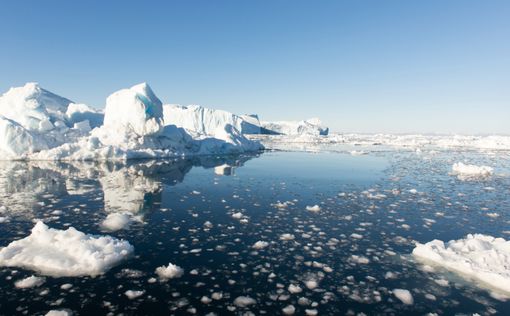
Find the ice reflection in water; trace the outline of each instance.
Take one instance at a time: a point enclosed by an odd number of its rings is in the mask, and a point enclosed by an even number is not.
[[[104,233],[101,223],[111,214],[127,213],[132,223],[126,228],[107,233],[128,240],[135,246],[135,257],[97,278],[49,278],[39,287],[21,290],[14,288],[14,282],[32,273],[15,269],[0,269],[0,277],[5,280],[0,298],[0,310],[8,314],[25,311],[31,314],[55,308],[69,307],[82,313],[203,314],[241,314],[247,312],[274,314],[295,310],[296,314],[403,314],[506,313],[510,303],[497,293],[481,289],[455,274],[437,268],[416,263],[409,255],[415,240],[423,242],[438,238],[444,240],[459,238],[470,232],[479,232],[507,238],[510,208],[508,166],[510,156],[494,156],[483,153],[434,153],[392,152],[363,155],[268,153],[257,159],[249,156],[168,161],[138,161],[125,164],[107,163],[22,163],[6,164],[2,167],[0,192],[9,223],[0,224],[0,245],[25,236],[32,225],[31,218],[41,218],[52,227],[61,228],[71,225],[87,233]],[[495,167],[495,177],[481,181],[463,182],[449,174],[453,162],[465,160]],[[182,277],[161,283],[154,270],[171,262],[185,269]],[[409,290],[415,304],[407,306],[393,294],[394,289]],[[124,293],[129,290],[141,296],[128,298]],[[312,212],[306,206],[320,205],[320,211]],[[10,199],[11,195],[23,197],[20,201]],[[72,283],[71,290],[60,287]],[[497,213],[500,217],[490,217],[488,213]]]

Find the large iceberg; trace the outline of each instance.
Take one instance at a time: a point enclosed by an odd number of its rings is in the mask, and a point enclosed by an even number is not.
[[[0,154],[6,159],[51,160],[97,160],[170,157],[237,153],[262,150],[262,145],[258,142],[247,139],[239,129],[245,128],[245,124],[236,119],[224,120],[216,125],[206,114],[205,122],[194,122],[208,129],[200,132],[190,131],[177,127],[183,125],[189,126],[187,122],[179,123],[184,117],[177,114],[164,117],[162,103],[146,83],[139,84],[127,89],[118,90],[107,98],[104,113],[83,104],[78,104],[40,88],[36,83],[28,83],[23,87],[11,89],[0,97]],[[196,120],[204,120],[204,116],[199,116]]]
[[[317,118],[311,118],[311,119],[299,121],[287,121],[265,122],[260,123],[262,127],[261,134],[272,134],[295,135],[313,135],[317,136],[322,135],[328,135],[330,129],[322,126],[322,122]]]
[[[260,134],[260,123],[257,115],[238,115],[222,110],[211,109],[197,105],[184,106],[171,104],[166,104],[163,106],[164,120],[166,125],[172,124],[185,129],[193,134],[213,136],[218,128],[224,127],[229,124],[243,134]]]

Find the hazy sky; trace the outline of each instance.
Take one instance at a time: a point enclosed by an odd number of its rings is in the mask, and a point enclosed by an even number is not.
[[[77,101],[103,108],[106,96],[117,90],[146,80],[164,103],[196,104],[242,113],[256,113],[264,120],[300,119],[318,116],[335,131],[358,132],[510,133],[510,0],[411,1],[405,0],[288,1],[272,0],[192,1],[6,1],[0,3],[0,91],[35,80],[48,90]]]

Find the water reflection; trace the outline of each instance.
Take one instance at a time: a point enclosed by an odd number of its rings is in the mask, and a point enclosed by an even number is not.
[[[201,167],[207,169],[212,169],[215,174],[222,175],[232,175],[235,168],[242,167],[244,163],[259,155],[236,155],[218,157],[206,156],[189,159],[157,160],[143,160],[124,162],[79,162],[19,161],[15,162],[5,161],[0,162],[0,197],[1,205],[5,207],[5,213],[10,216],[22,216],[26,218],[34,218],[36,212],[50,203],[54,203],[67,196],[72,195],[82,196],[95,192],[100,189],[103,197],[104,209],[106,213],[122,212],[137,215],[143,212],[146,207],[161,199],[161,195],[165,187],[174,185],[184,181],[185,176],[195,167]]]

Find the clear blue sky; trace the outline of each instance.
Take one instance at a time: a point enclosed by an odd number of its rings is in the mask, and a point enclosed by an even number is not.
[[[0,2],[0,91],[35,80],[49,90],[78,102],[103,108],[106,96],[117,90],[146,80],[165,103],[196,104],[242,113],[257,113],[264,120],[299,119],[318,116],[335,131],[381,132],[510,133],[510,0],[439,0],[417,1],[399,0],[299,1],[262,0],[202,1],[11,1]]]

